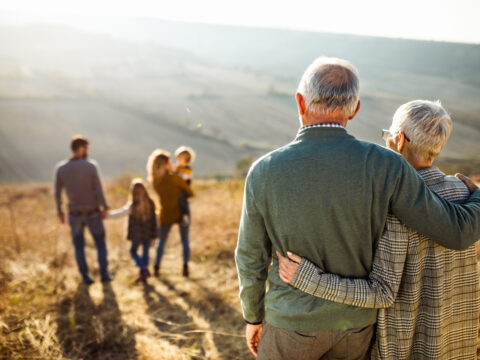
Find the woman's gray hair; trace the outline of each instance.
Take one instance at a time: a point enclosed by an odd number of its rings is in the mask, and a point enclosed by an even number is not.
[[[358,105],[359,95],[359,82],[357,69],[349,62],[343,59],[324,57],[319,57],[307,68],[300,81],[297,92],[303,96],[307,111],[314,113],[329,113],[338,110],[344,110],[346,116],[350,116],[354,114]]]
[[[422,158],[427,161],[432,161],[440,152],[448,139],[452,129],[452,119],[445,109],[441,105],[440,101],[414,100],[400,106],[394,114],[390,131],[394,136],[402,132],[408,137],[410,141],[408,145],[414,155],[418,158]]]

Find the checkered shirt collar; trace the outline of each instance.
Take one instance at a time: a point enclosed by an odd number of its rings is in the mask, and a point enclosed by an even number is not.
[[[341,124],[337,123],[321,123],[319,124],[314,124],[302,126],[300,129],[301,130],[313,128],[323,128],[327,127],[336,128],[343,128],[345,127]]]

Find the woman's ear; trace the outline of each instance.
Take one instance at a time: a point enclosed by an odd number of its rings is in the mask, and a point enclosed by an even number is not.
[[[406,141],[405,136],[403,132],[401,132],[397,135],[398,137],[397,146],[397,150],[400,154],[401,153],[405,146]]]

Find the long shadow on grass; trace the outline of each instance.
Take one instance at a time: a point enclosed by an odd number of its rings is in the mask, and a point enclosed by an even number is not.
[[[201,342],[202,338],[201,334],[191,333],[187,331],[195,329],[194,321],[181,306],[172,302],[166,297],[156,290],[154,286],[147,284],[144,287],[144,298],[147,305],[147,312],[151,320],[155,325],[159,331],[162,338],[181,349],[187,352],[191,355],[195,355],[201,357],[205,354]]]
[[[123,322],[115,293],[110,283],[103,283],[103,302],[96,307],[90,296],[88,287],[83,284],[79,285],[73,296],[66,296],[58,305],[57,334],[64,356],[73,359],[114,359],[123,360],[136,358],[134,331]]]
[[[190,307],[195,308],[204,319],[209,322],[216,348],[223,359],[246,359],[251,357],[246,345],[245,340],[242,336],[245,329],[245,324],[242,316],[240,312],[229,304],[217,293],[202,285],[197,281],[193,279],[188,280],[196,289],[190,293],[184,291],[175,287],[176,286],[166,279],[162,279],[163,284],[183,298],[185,302],[189,304]]]

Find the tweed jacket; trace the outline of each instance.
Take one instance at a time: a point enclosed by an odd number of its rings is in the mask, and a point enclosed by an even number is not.
[[[476,359],[479,315],[480,309],[479,284],[475,245],[463,251],[454,251],[441,246],[422,235],[406,227],[394,215],[388,215],[385,229],[377,248],[371,272],[368,279],[346,278],[331,274],[323,273],[313,262],[303,259],[295,275],[292,285],[310,294],[328,300],[361,307],[382,309],[378,312],[376,341],[372,349],[372,359],[434,359],[438,360],[467,359]],[[461,181],[454,177],[446,176],[436,166],[418,171],[430,189],[446,199],[459,203],[464,202],[469,196],[469,191]]]

